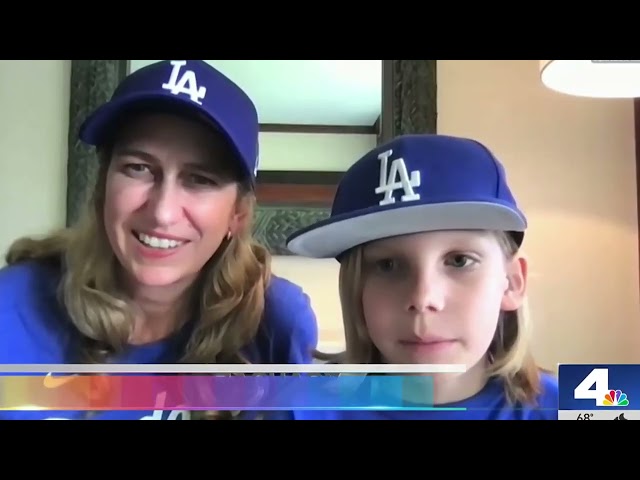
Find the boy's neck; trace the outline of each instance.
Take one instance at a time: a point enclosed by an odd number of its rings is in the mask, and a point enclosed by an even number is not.
[[[482,390],[487,382],[487,366],[481,363],[463,373],[412,374],[411,379],[403,386],[402,395],[404,401],[415,404],[433,403],[434,406],[443,405],[459,402],[471,398]]]
[[[421,382],[419,378],[413,378],[403,390],[403,400],[413,403],[424,403],[425,399],[425,395],[430,394],[433,396],[428,400],[433,401],[433,406],[444,405],[459,402],[472,397],[482,390],[487,382],[486,365],[481,363],[463,373],[434,373],[416,374],[415,377],[430,377],[428,381]]]
[[[442,373],[433,375],[433,401],[435,406],[440,405],[460,402],[470,398],[479,393],[485,386],[487,382],[487,372],[485,363],[480,363],[463,373]]]

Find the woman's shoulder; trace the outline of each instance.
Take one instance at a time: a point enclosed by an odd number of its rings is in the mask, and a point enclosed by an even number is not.
[[[60,353],[59,348],[64,343],[62,337],[65,333],[62,309],[57,298],[57,291],[60,278],[60,270],[55,265],[30,261],[0,267],[0,363],[37,363],[43,359],[49,360],[58,357]]]
[[[316,316],[309,296],[300,285],[281,277],[273,275],[265,293],[265,302],[261,333],[268,338],[271,345],[277,350],[283,353],[277,355],[280,360],[274,363],[308,363],[312,361],[311,352],[317,347],[318,333],[318,328]]]
[[[14,305],[38,294],[43,294],[47,295],[53,291],[54,295],[60,278],[60,270],[55,265],[33,261],[26,261],[18,263],[4,266],[0,269],[0,301],[0,306]]]
[[[275,322],[284,328],[288,328],[298,325],[302,322],[303,326],[315,325],[316,319],[309,295],[304,290],[301,286],[287,279],[278,276],[272,275],[268,286],[265,293],[265,317]]]

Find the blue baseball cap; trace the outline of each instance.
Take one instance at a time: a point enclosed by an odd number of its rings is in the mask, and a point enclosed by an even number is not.
[[[227,77],[203,60],[164,60],[144,67],[130,74],[119,84],[109,101],[98,108],[84,121],[79,130],[79,138],[88,145],[100,146],[106,141],[123,114],[138,109],[157,109],[184,113],[206,121],[224,136],[241,161],[244,173],[253,179],[257,173],[259,148],[258,149],[259,121],[255,105],[245,92]]]
[[[508,186],[504,167],[485,146],[474,140],[450,136],[424,134],[400,136],[385,144],[377,147],[362,157],[346,171],[338,187],[329,218],[302,229],[289,236],[287,246],[292,253],[315,258],[336,258],[353,247],[383,238],[428,231],[474,229],[505,231],[511,234],[519,246],[522,242],[527,222]]]

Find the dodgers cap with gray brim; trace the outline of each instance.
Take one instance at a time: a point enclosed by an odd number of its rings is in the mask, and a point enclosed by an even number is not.
[[[475,140],[445,135],[420,134],[400,136],[370,151],[347,170],[339,184],[329,218],[301,229],[289,236],[287,246],[292,253],[313,258],[336,258],[353,247],[384,238],[422,232],[446,230],[492,230],[510,232],[518,245],[522,243],[527,223],[507,183],[504,167],[486,147]]]

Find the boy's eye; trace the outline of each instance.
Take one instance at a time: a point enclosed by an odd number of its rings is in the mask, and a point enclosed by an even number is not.
[[[377,269],[383,272],[387,272],[391,271],[397,266],[395,261],[392,259],[382,259],[375,262]]]
[[[447,264],[448,264],[457,268],[463,268],[470,265],[476,261],[467,255],[461,254],[454,254],[447,259]]]

